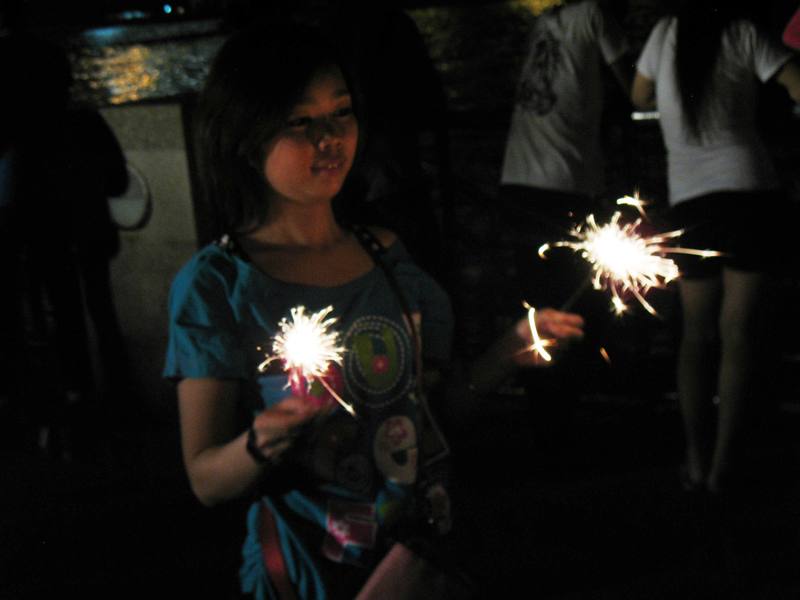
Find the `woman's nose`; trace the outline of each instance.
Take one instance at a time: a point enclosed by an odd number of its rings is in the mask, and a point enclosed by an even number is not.
[[[309,133],[312,143],[317,147],[321,148],[329,144],[339,140],[342,136],[342,127],[334,119],[324,118],[315,121]]]

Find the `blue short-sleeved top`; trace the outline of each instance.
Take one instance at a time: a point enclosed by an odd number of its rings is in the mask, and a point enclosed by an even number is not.
[[[289,577],[302,598],[331,598],[330,580],[339,574],[362,576],[383,552],[382,539],[402,513],[417,477],[419,458],[418,445],[422,414],[415,394],[413,345],[399,302],[379,267],[341,286],[323,287],[286,283],[267,276],[233,250],[231,244],[212,244],[200,250],[179,272],[172,285],[169,301],[169,339],[164,376],[175,379],[208,377],[241,380],[244,406],[254,412],[274,404],[291,393],[285,373],[260,373],[259,369],[283,318],[290,319],[291,308],[303,305],[310,314],[331,305],[345,353],[342,367],[335,366],[325,380],[356,410],[356,419],[340,408],[309,428],[284,465],[279,480],[250,510],[241,576],[243,589],[263,598],[276,596],[263,560],[259,516],[265,505],[273,513]],[[439,360],[449,359],[452,334],[452,314],[448,298],[441,288],[412,262],[399,240],[385,254],[419,328],[423,357]],[[329,393],[317,383],[308,392],[322,398]]]

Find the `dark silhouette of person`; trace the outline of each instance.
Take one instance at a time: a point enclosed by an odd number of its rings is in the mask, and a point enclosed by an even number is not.
[[[0,66],[7,85],[0,108],[2,122],[3,178],[3,259],[13,277],[3,300],[4,330],[10,333],[2,352],[18,358],[2,367],[10,370],[7,385],[21,399],[23,418],[32,420],[37,428],[40,448],[70,456],[76,443],[88,442],[89,428],[99,416],[94,402],[99,388],[123,387],[125,363],[122,337],[111,298],[107,263],[118,252],[118,235],[108,213],[107,196],[122,193],[127,186],[127,171],[120,147],[100,115],[88,109],[69,108],[70,67],[64,50],[27,32],[14,20],[0,41]],[[95,326],[101,369],[101,382],[95,381],[85,314],[87,310]]]
[[[109,262],[119,252],[119,233],[110,216],[108,198],[124,193],[128,185],[128,175],[124,156],[114,134],[100,114],[94,110],[76,108],[68,111],[64,120],[63,141],[67,150],[63,164],[63,197],[70,210],[71,243],[81,280],[86,308],[95,330],[101,367],[101,389],[110,402],[125,389],[118,389],[124,385],[126,359],[122,334],[113,302],[110,280]]]
[[[60,245],[65,233],[47,224],[59,221],[63,214],[57,212],[46,217],[41,215],[47,197],[48,165],[55,153],[52,141],[65,110],[69,80],[69,68],[65,54],[58,48],[37,38],[24,29],[19,3],[3,2],[0,6],[0,65],[4,86],[0,99],[0,154],[2,161],[0,224],[0,257],[5,284],[0,299],[0,385],[6,404],[12,407],[19,419],[42,421],[57,387],[51,372],[53,361],[47,356],[45,306],[32,290],[42,282],[40,261],[49,254],[45,249]],[[61,316],[58,292],[51,303],[53,316]],[[57,272],[64,252],[53,252],[53,270]]]

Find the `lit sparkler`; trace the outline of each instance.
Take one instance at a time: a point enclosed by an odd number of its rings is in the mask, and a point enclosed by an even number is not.
[[[720,252],[669,246],[670,241],[682,235],[682,229],[645,237],[638,232],[643,218],[627,223],[621,222],[621,212],[615,212],[610,221],[602,225],[598,225],[594,216],[590,214],[583,223],[574,227],[570,233],[574,240],[567,240],[541,246],[538,252],[543,259],[551,247],[567,247],[577,252],[592,265],[593,272],[591,283],[595,289],[610,289],[612,298],[611,302],[614,312],[619,315],[628,310],[624,297],[629,292],[650,314],[657,315],[656,311],[644,297],[651,288],[662,288],[680,275],[677,265],[667,254],[689,254],[705,258],[720,256]],[[621,198],[617,203],[634,206],[643,214],[643,203],[637,196]]]
[[[352,406],[341,398],[327,382],[325,377],[332,363],[342,364],[344,348],[339,345],[339,333],[329,328],[336,322],[336,318],[327,318],[334,308],[330,305],[318,312],[306,315],[304,306],[299,306],[291,309],[291,322],[284,317],[279,323],[279,331],[273,339],[272,352],[258,368],[262,372],[273,360],[282,360],[284,369],[289,373],[289,382],[293,389],[307,389],[313,381],[318,381],[339,404],[354,417],[355,412]]]
[[[528,321],[532,337],[532,344],[524,350],[531,351],[542,358],[546,362],[550,362],[553,358],[546,349],[546,346],[550,346],[554,343],[550,340],[541,339],[535,324],[535,308],[531,306],[526,302],[523,302],[523,306],[528,310]]]

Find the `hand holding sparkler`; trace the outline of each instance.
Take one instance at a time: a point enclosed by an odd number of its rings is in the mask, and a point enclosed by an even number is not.
[[[515,363],[520,366],[546,366],[552,364],[554,358],[548,348],[552,349],[583,337],[583,318],[579,315],[549,308],[538,310],[524,302],[528,312],[527,318],[519,320],[514,328],[516,336],[524,345],[515,355]]]
[[[277,463],[285,452],[289,449],[294,441],[303,431],[306,425],[326,409],[321,405],[315,405],[295,396],[290,396],[258,414],[254,419],[252,426],[253,438],[252,443],[258,453],[263,457],[263,461]]]
[[[538,311],[529,306],[528,316],[518,321],[483,354],[471,366],[467,380],[469,389],[475,394],[479,395],[496,390],[499,385],[519,367],[546,366],[552,363],[553,359],[549,350],[583,337],[583,318],[579,315],[549,308]]]
[[[548,365],[552,359],[546,360],[544,354],[549,354],[548,348],[553,349],[559,344],[583,337],[583,316],[549,308],[537,311],[529,307],[528,317],[519,320],[472,363],[465,381],[472,395],[479,397],[483,394],[495,391],[500,384],[519,367],[539,367]]]

